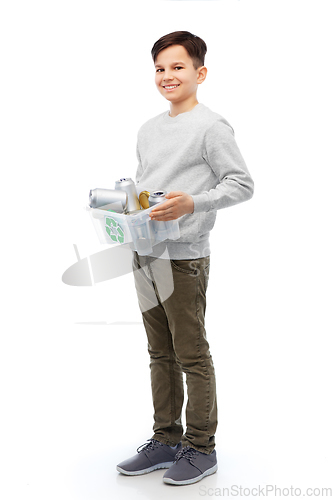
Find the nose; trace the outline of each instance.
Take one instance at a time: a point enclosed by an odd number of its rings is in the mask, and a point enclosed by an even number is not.
[[[163,76],[163,81],[170,81],[174,79],[174,78],[171,72],[165,69]]]

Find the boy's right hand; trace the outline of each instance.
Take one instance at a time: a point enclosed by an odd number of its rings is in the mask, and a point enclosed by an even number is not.
[[[184,192],[180,191],[172,191],[164,196],[168,199],[157,207],[151,211],[150,216],[152,220],[163,221],[169,221],[177,219],[183,215],[193,213],[194,209],[194,204],[192,196]]]

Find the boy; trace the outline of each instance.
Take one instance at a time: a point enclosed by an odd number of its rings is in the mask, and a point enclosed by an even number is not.
[[[154,410],[154,434],[135,456],[119,464],[116,470],[127,475],[144,474],[160,468],[168,468],[163,477],[165,483],[180,485],[194,483],[217,470],[215,435],[217,424],[217,410],[214,366],[207,341],[204,323],[210,257],[209,234],[214,225],[217,210],[248,200],[253,195],[253,182],[234,139],[233,130],[226,120],[197,101],[197,87],[206,79],[207,69],[204,65],[207,44],[201,39],[185,30],[164,35],[153,45],[152,54],[156,71],[155,82],[159,92],[170,102],[170,112],[163,113],[145,123],[139,131],[137,149],[139,163],[136,180],[140,191],[162,189],[168,192],[167,201],[151,211],[151,219],[158,221],[179,220],[180,236],[179,240],[163,242],[162,249],[155,246],[149,256],[141,257],[134,253],[134,273],[139,302],[147,335],[150,358],[151,381]],[[174,292],[163,302],[158,293],[152,263],[166,257],[162,252],[165,246],[170,260],[174,285]],[[188,399],[186,410],[186,431],[184,435],[181,420],[183,400],[183,371],[186,375]],[[146,302],[152,287],[156,294],[157,300],[150,309]]]

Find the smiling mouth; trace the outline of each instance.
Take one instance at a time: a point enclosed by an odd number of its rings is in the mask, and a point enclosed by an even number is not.
[[[167,90],[172,90],[178,87],[180,84],[176,84],[178,85],[168,85],[162,87]]]

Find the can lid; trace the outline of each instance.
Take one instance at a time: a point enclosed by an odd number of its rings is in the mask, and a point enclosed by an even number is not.
[[[139,195],[139,200],[141,205],[143,209],[145,209],[149,208],[149,203],[148,199],[150,195],[151,194],[147,191],[142,191]]]

